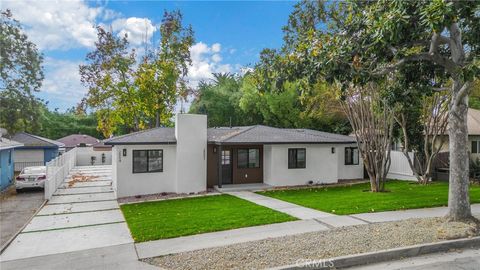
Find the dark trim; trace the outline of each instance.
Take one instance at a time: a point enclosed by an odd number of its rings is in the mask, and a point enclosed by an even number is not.
[[[164,160],[163,149],[138,149],[136,150],[132,150],[132,154],[131,152],[132,158],[132,174],[148,173],[152,173],[163,172]],[[134,167],[134,152],[136,151],[146,151],[147,167],[147,171],[137,172],[135,172]],[[149,151],[159,151],[161,152],[162,164],[162,169],[159,170],[149,171]]]
[[[119,143],[113,142],[106,142],[103,144],[108,145],[144,145],[153,145],[157,144],[162,145],[174,145],[178,143],[176,142],[117,142]]]
[[[344,150],[344,165],[359,165],[360,161],[359,163],[360,157],[360,153],[358,147],[345,147]],[[352,153],[351,155],[352,159],[351,162],[347,162],[347,149],[351,149]],[[353,153],[356,148],[357,152],[357,161],[356,164],[354,160],[353,156],[354,157]]]
[[[221,188],[222,186],[223,179],[222,172],[221,158],[222,146],[223,145],[219,144],[217,150],[217,160],[218,178],[218,187]]]
[[[306,148],[288,148],[288,169],[306,169]],[[305,155],[304,160],[304,166],[302,167],[298,166],[298,150],[303,150]],[[295,158],[295,166],[291,166],[290,161],[290,154],[291,152],[295,152],[296,157]]]
[[[240,169],[257,169],[261,167],[260,164],[260,148],[256,147],[251,147],[249,148],[238,148],[236,152],[237,152],[237,168]],[[258,166],[252,167],[249,166],[249,154],[250,150],[257,150],[258,156]],[[245,167],[240,167],[239,164],[239,154],[240,150],[247,150],[247,166]]]

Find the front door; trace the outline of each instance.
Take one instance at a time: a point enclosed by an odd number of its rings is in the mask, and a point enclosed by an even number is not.
[[[222,184],[231,184],[232,182],[232,151],[230,150],[222,150],[221,152],[221,156],[222,176]]]

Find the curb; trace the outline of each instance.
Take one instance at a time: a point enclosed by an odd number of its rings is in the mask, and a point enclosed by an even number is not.
[[[378,251],[359,254],[343,256],[326,259],[310,260],[306,260],[299,264],[282,266],[269,269],[274,270],[315,269],[339,269],[389,261],[419,256],[427,254],[447,251],[453,249],[480,247],[480,236],[470,238],[445,241],[434,243],[414,245],[406,247],[396,248]]]

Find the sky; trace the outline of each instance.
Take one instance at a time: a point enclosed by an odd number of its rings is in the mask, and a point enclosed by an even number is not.
[[[142,49],[143,36],[145,32],[158,39],[158,29],[164,11],[177,9],[182,12],[185,25],[191,25],[195,33],[195,43],[190,50],[193,64],[189,69],[188,77],[193,87],[200,81],[212,78],[212,73],[224,72],[239,73],[246,68],[250,67],[258,60],[260,51],[264,48],[279,48],[282,44],[282,28],[286,23],[295,3],[291,1],[123,1],[82,1],[78,0],[60,1],[41,1],[3,0],[0,9],[10,9],[16,19],[20,21],[30,40],[36,44],[44,56],[45,81],[37,96],[48,102],[48,108],[63,111],[76,105],[88,91],[81,83],[77,67],[84,62],[86,54],[93,50],[96,37],[95,25],[101,25],[113,30],[118,35],[127,34],[131,47]]]

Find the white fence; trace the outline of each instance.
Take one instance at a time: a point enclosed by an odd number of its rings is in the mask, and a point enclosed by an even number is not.
[[[416,180],[416,179],[409,165],[408,161],[403,152],[399,151],[393,151],[392,149],[391,154],[391,164],[389,172],[387,176],[387,178],[393,179],[406,180]],[[413,161],[414,155],[411,151],[409,154]]]
[[[79,166],[105,165],[112,165],[112,153],[111,149],[105,150],[94,150],[93,147],[76,147],[78,148],[74,148],[77,152],[77,156],[76,165]]]
[[[75,148],[52,160],[46,164],[46,179],[44,191],[45,193],[45,199],[50,199],[59,186],[63,183],[65,179],[69,174],[70,170],[74,168],[76,164],[77,154],[77,150]]]

